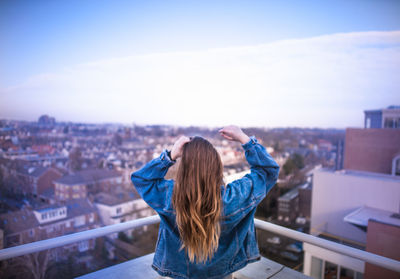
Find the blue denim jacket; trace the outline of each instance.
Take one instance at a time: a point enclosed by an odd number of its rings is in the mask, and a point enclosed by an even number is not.
[[[223,202],[223,217],[221,221],[221,232],[219,242],[219,246],[212,259],[203,264],[190,263],[184,249],[180,250],[181,243],[176,223],[175,214],[172,205],[172,196],[174,181],[164,179],[169,167],[175,163],[169,159],[166,150],[157,158],[152,160],[142,168],[131,175],[131,180],[142,197],[159,215],[161,219],[155,253],[152,266],[160,275],[175,278],[221,278],[244,267],[249,263],[260,259],[254,224],[254,215],[257,206],[264,198],[268,192],[276,183],[279,171],[279,167],[261,144],[252,136],[250,141],[242,146],[245,151],[246,158],[251,167],[251,172],[240,179],[221,187],[221,194]]]

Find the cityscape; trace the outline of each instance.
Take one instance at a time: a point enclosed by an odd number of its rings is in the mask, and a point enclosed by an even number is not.
[[[283,1],[255,0],[181,1],[177,0],[115,1],[90,0],[48,1],[2,0],[0,7],[0,279],[158,279],[162,278],[241,279],[400,279],[400,82],[400,1],[387,0]],[[222,193],[227,193],[246,180],[251,187],[251,207],[238,207],[235,213],[243,217],[238,224],[227,229],[224,216],[217,191],[211,194],[201,185],[185,196],[179,190],[193,175],[183,175],[185,166],[194,166],[176,152],[176,146],[194,136],[204,137],[214,146],[223,163]],[[147,198],[135,177],[152,160],[158,158],[169,168],[164,181],[172,192],[167,220]],[[218,255],[207,264],[184,262],[181,249],[175,259],[176,247],[186,248],[190,258],[200,259],[211,236],[206,255]],[[272,181],[264,199],[253,191],[265,177],[256,173],[259,168]],[[218,184],[221,178],[219,161],[202,156],[215,162],[215,168],[206,163],[195,169],[207,178],[209,172],[218,171]],[[250,151],[256,149],[274,165],[267,168],[253,164]],[[273,162],[251,136],[256,138],[278,165]],[[242,198],[247,189],[242,187],[236,196]],[[240,145],[250,137],[253,144]],[[195,227],[207,218],[206,226]],[[144,185],[151,180],[141,177]]]
[[[200,135],[210,140],[217,149],[224,164],[225,184],[242,177],[249,169],[240,145],[226,140],[218,135],[218,128],[184,127],[161,125],[140,126],[136,125],[109,124],[59,123],[53,116],[41,115],[36,122],[1,120],[0,125],[0,176],[1,180],[0,215],[0,249],[151,216],[156,213],[141,199],[130,181],[130,174],[171,146],[179,135]],[[366,227],[383,226],[395,236],[399,228],[398,210],[400,191],[400,107],[391,106],[382,110],[365,111],[365,128],[327,129],[273,128],[243,128],[246,133],[257,137],[282,168],[277,184],[257,209],[256,217],[280,225],[364,250],[377,245],[368,240],[370,232],[378,234],[382,229],[376,228],[366,231]],[[66,278],[75,277],[151,253],[155,247],[158,229],[155,224],[36,253],[1,262],[1,278]],[[340,278],[361,278],[364,268],[359,260],[352,260],[353,269],[348,268],[349,262],[332,262],[324,258],[324,252],[307,245],[264,231],[258,231],[259,247],[263,256],[310,275],[315,275],[324,263],[325,274],[336,274],[340,267],[340,273],[350,277]],[[396,246],[388,240],[387,253],[397,253]],[[177,167],[173,165],[166,178],[173,178]],[[372,143],[375,149],[366,152]],[[380,191],[379,187],[387,187],[386,191]],[[325,188],[330,184],[333,192]]]

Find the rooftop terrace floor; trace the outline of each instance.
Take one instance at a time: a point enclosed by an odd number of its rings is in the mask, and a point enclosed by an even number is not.
[[[78,277],[80,279],[97,279],[101,278],[114,279],[123,279],[142,278],[151,279],[162,278],[158,273],[153,270],[151,266],[154,254],[152,253],[120,264]],[[244,268],[234,273],[232,278],[237,279],[269,278],[278,279],[292,278],[299,279],[308,279],[312,278],[301,273],[275,262],[262,257],[260,261],[249,264]]]

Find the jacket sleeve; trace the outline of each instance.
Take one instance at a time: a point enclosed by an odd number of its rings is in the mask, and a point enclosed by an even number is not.
[[[228,212],[225,212],[227,217],[239,213],[244,216],[261,202],[269,191],[275,184],[278,178],[279,170],[279,166],[269,154],[263,146],[259,144],[255,138],[251,137],[249,142],[243,145],[242,146],[245,152],[245,155],[250,167],[251,172],[242,178],[229,183],[226,187],[223,197],[224,203]]]
[[[161,155],[149,162],[139,170],[131,174],[131,180],[134,185],[139,193],[143,200],[158,213],[166,206],[168,189],[168,188],[173,186],[173,180],[165,180],[164,178],[170,166],[172,166],[175,162],[170,159],[166,151],[163,151]]]

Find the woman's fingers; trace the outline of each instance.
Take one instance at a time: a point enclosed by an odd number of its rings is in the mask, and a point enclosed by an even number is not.
[[[173,160],[177,159],[178,158],[182,155],[182,150],[185,143],[190,142],[190,138],[186,136],[181,136],[175,143],[171,151],[171,156]]]
[[[234,138],[227,133],[226,133],[222,131],[220,131],[220,135],[225,138],[229,140],[234,140]]]

